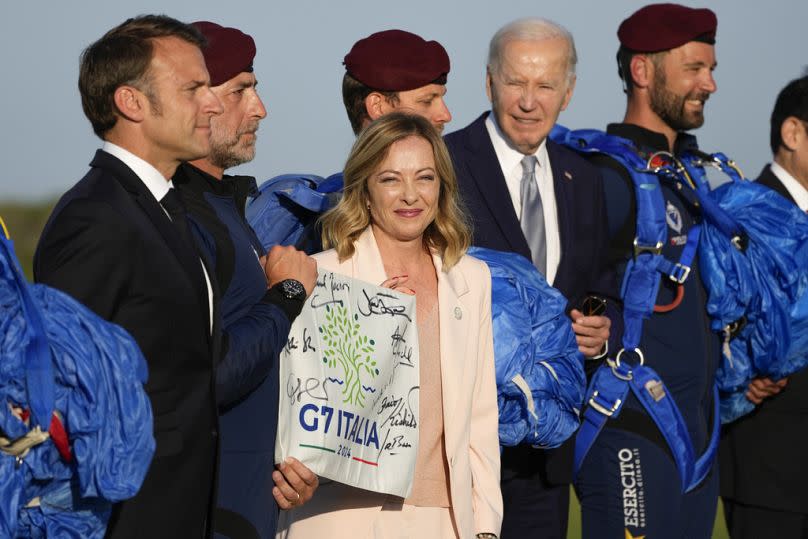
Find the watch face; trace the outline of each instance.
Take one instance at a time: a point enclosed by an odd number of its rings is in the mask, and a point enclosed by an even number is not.
[[[293,299],[304,300],[306,297],[305,289],[299,281],[292,279],[287,279],[280,282],[282,292],[286,298]]]

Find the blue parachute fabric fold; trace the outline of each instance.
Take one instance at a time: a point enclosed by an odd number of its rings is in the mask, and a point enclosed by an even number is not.
[[[52,387],[53,397],[49,407],[58,415],[67,433],[71,458],[69,463],[61,456],[52,440],[46,439],[19,457],[0,451],[0,537],[90,537],[103,535],[111,504],[133,496],[139,489],[151,461],[155,445],[151,407],[143,386],[147,378],[147,365],[135,341],[121,328],[105,321],[65,294],[45,286],[27,284],[18,267],[11,242],[2,236],[0,250],[0,437],[13,442],[29,435],[35,426],[48,430],[49,421],[26,416],[21,412],[33,409],[33,401],[44,398],[40,392],[32,391],[28,384],[33,340],[47,343],[48,366],[39,373],[48,371],[50,378],[42,382]],[[66,497],[76,510],[64,510]],[[26,506],[38,498],[39,505]]]
[[[334,206],[343,187],[342,173],[337,173],[326,178],[309,174],[286,174],[274,177],[261,184],[258,189],[259,194],[247,203],[246,217],[266,250],[275,245],[296,245],[301,238],[307,227],[312,226],[318,217]]]
[[[777,380],[808,366],[808,217],[795,205],[774,191],[753,182],[728,182],[708,194],[721,208],[732,216],[747,238],[745,249],[740,250],[729,241],[725,233],[707,218],[700,251],[700,268],[708,294],[707,309],[713,321],[713,329],[719,331],[741,319],[746,322],[734,338],[725,342],[722,362],[717,373],[717,379],[722,397],[721,416],[725,423],[753,410],[755,406],[743,396],[749,383],[756,376],[766,376]]]
[[[512,446],[522,443],[548,448],[557,447],[576,431],[580,423],[580,412],[586,387],[582,356],[579,352],[569,318],[565,314],[566,300],[559,292],[550,286],[530,262],[521,255],[474,247],[469,250],[469,254],[487,263],[492,275],[492,312],[499,413],[499,436],[501,445]]]
[[[102,498],[82,498],[75,493],[75,486],[69,482],[54,483],[54,488],[41,496],[40,506],[36,511],[26,510],[21,513],[16,539],[46,539],[51,538],[80,539],[100,539],[104,537],[111,510],[110,503]]]

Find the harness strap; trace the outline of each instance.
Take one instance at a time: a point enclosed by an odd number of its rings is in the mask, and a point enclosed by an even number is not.
[[[597,370],[590,386],[590,395],[584,412],[581,426],[576,436],[574,452],[573,481],[577,480],[577,475],[587,455],[609,418],[618,416],[626,399],[629,389],[627,383],[613,374],[610,367],[604,365]],[[624,363],[614,367],[623,379],[631,376],[630,370]]]
[[[684,281],[688,278],[698,247],[701,225],[691,227],[679,261],[674,263],[661,256],[662,247],[667,239],[667,228],[659,177],[686,183],[696,194],[708,216],[717,215],[726,228],[736,231],[728,237],[737,234],[738,227],[726,212],[712,210],[717,204],[708,196],[709,186],[702,166],[695,157],[682,162],[672,155],[670,164],[653,158],[653,166],[643,162],[629,141],[594,130],[569,131],[562,128],[554,132],[554,140],[582,153],[603,153],[613,158],[627,170],[634,184],[637,203],[637,233],[634,242],[634,256],[627,264],[621,289],[624,319],[623,350],[639,354],[640,364],[631,370],[617,359],[598,369],[590,385],[590,396],[576,440],[573,476],[576,477],[587,454],[609,418],[618,416],[630,388],[663,435],[677,464],[683,492],[688,492],[697,486],[711,469],[717,450],[719,434],[717,389],[714,388],[714,421],[711,439],[705,452],[697,459],[688,430],[680,411],[661,379],[654,370],[642,364],[642,356],[638,347],[641,340],[643,321],[655,311],[662,312],[675,308],[682,301]],[[655,303],[662,273],[678,284],[677,297],[671,305],[656,307]],[[738,169],[723,156],[709,157],[720,168]]]
[[[575,480],[588,453],[608,420],[618,416],[630,389],[651,418],[666,441],[677,467],[683,492],[690,492],[702,482],[711,469],[717,453],[720,435],[719,397],[717,387],[713,389],[714,406],[712,431],[708,445],[702,454],[697,458],[686,424],[677,405],[659,376],[651,367],[640,365],[630,368],[623,363],[600,367],[593,378],[590,396],[581,427],[576,437],[573,474]]]

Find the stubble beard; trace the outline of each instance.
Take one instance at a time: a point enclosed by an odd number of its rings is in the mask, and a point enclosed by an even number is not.
[[[690,99],[699,99],[706,103],[709,98],[709,94],[702,92],[692,92],[684,96],[677,95],[668,89],[665,74],[660,71],[656,75],[650,94],[650,108],[670,127],[676,131],[685,131],[701,127],[705,120],[703,110],[689,112],[685,110],[686,101]]]
[[[210,142],[211,146],[209,157],[210,162],[216,166],[225,170],[252,161],[256,154],[255,138],[248,142],[241,139],[244,134],[255,132],[259,126],[255,123],[238,130],[231,138],[227,134],[223,133],[213,124],[211,128]]]

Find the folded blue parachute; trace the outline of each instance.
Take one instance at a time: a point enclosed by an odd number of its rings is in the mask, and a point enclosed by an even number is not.
[[[721,396],[721,417],[724,424],[754,410],[754,405],[744,396],[752,378],[761,376],[780,379],[808,366],[808,216],[797,207],[774,191],[755,183],[736,179],[708,192],[703,186],[699,188],[702,205],[717,206],[718,210],[705,211],[707,225],[703,230],[699,250],[701,274],[708,292],[707,310],[711,317],[713,330],[724,333],[723,360],[719,367],[716,378]],[[699,172],[687,168],[695,177]]]
[[[485,262],[490,269],[492,278],[492,312],[499,413],[499,436],[501,445],[512,446],[522,443],[548,448],[557,447],[578,429],[586,384],[583,366],[584,360],[578,349],[570,320],[565,313],[566,299],[556,290],[550,286],[531,263],[521,255],[474,247],[469,250],[469,254]]]
[[[300,243],[313,233],[314,224],[318,217],[334,206],[341,196],[343,185],[343,177],[340,172],[327,178],[305,174],[287,174],[274,177],[261,184],[258,189],[260,194],[247,203],[246,218],[267,251],[274,245],[290,245],[297,246],[312,255],[314,250]]]
[[[0,431],[0,537],[23,538],[103,538],[112,503],[132,497],[141,486],[155,448],[150,404],[143,387],[147,377],[147,365],[135,341],[122,329],[103,320],[65,294],[42,285],[28,285],[17,264],[11,241],[0,233]]]

